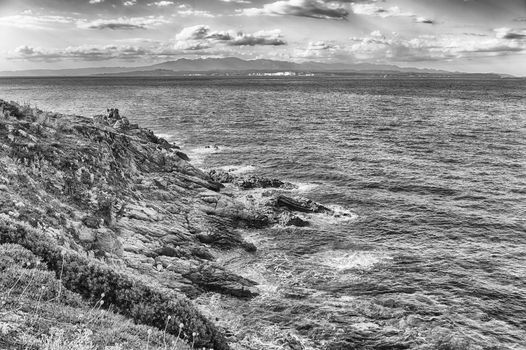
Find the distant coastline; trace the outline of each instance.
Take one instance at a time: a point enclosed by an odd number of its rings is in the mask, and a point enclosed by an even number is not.
[[[361,76],[365,75],[417,77],[441,77],[448,78],[455,77],[478,78],[514,78],[510,75],[493,73],[474,73],[452,72],[442,70],[401,67],[393,65],[383,65],[362,63],[358,64],[328,64],[316,62],[295,63],[285,61],[261,60],[243,60],[231,57],[218,59],[197,59],[193,60],[181,59],[148,66],[132,67],[98,67],[74,69],[62,69],[54,70],[50,69],[5,71],[0,71],[0,77],[31,77],[106,76],[149,77],[186,76],[267,76],[271,75],[294,76]]]

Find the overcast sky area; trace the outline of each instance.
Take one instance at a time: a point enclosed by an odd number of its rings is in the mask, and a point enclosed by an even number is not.
[[[139,66],[184,58],[217,57],[262,58],[300,62],[307,61],[357,63],[362,62],[474,72],[495,72],[526,76],[526,0],[382,0],[359,1],[337,0],[66,0],[0,0],[0,70],[110,66]]]

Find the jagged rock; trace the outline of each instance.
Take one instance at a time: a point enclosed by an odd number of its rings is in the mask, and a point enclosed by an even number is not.
[[[242,189],[246,190],[258,188],[293,188],[296,187],[292,184],[284,182],[278,179],[272,179],[254,175],[242,176],[235,175],[228,171],[220,170],[210,170],[208,173],[212,180],[221,183],[232,183]]]
[[[239,297],[252,297],[256,296],[260,293],[255,286],[257,283],[248,279],[228,273],[222,269],[213,265],[205,264],[206,265],[201,265],[183,276],[200,286],[208,290],[224,293]]]
[[[328,213],[332,211],[328,208],[309,199],[303,198],[293,198],[282,195],[278,195],[276,199],[276,206],[280,207],[284,207],[294,211],[304,212],[309,213]]]
[[[119,256],[123,256],[123,247],[120,241],[112,231],[108,229],[101,228],[96,231],[96,240],[95,245],[97,250],[101,252],[112,254]]]
[[[213,180],[220,183],[233,183],[237,178],[238,177],[229,172],[221,170],[209,170],[209,175],[211,178]]]
[[[101,227],[103,225],[104,221],[102,218],[95,216],[87,216],[87,217],[83,219],[83,224],[90,228],[97,229]]]
[[[124,131],[128,129],[130,125],[130,124],[129,120],[125,117],[119,119],[113,124],[113,128],[119,131]]]
[[[290,226],[305,227],[310,225],[308,221],[304,220],[299,217],[288,212],[282,212],[278,217],[278,221],[280,225],[286,226]]]
[[[322,212],[324,207],[300,200],[275,199],[274,191],[262,199],[241,201],[221,191],[224,187],[220,182],[232,182],[241,189],[260,188],[285,188],[289,185],[279,180],[253,176],[239,176],[228,173],[206,173],[189,163],[187,155],[181,152],[177,146],[157,136],[151,131],[133,125],[116,110],[108,110],[106,114],[88,118],[48,113],[40,111],[28,112],[24,108],[0,100],[0,120],[0,185],[8,185],[0,197],[0,212],[25,220],[35,227],[42,227],[63,245],[77,250],[82,254],[120,262],[124,268],[154,284],[176,290],[195,298],[206,290],[246,297],[256,296],[255,283],[222,268],[215,258],[227,249],[244,249],[252,253],[257,247],[243,238],[240,227],[264,227],[277,221],[276,217],[286,209],[312,212]],[[302,219],[289,215],[285,224],[303,225]],[[18,198],[7,198],[16,188]],[[14,208],[19,201],[25,205]]]
[[[240,179],[236,181],[236,185],[243,189],[266,188],[277,188],[284,187],[285,183],[277,179],[271,179],[252,175]]]

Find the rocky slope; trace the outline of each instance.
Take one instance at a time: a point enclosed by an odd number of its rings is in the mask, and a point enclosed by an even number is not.
[[[25,246],[35,254],[45,255],[44,260],[61,273],[65,270],[52,251],[55,245],[82,259],[104,265],[110,275],[116,273],[128,276],[144,284],[193,298],[204,292],[216,292],[247,299],[258,294],[256,283],[227,270],[215,261],[222,251],[235,248],[253,252],[258,248],[243,239],[237,228],[259,228],[275,224],[305,226],[309,224],[293,212],[331,212],[328,208],[308,200],[287,197],[271,189],[292,186],[278,180],[253,177],[241,178],[228,173],[213,171],[209,175],[191,165],[187,156],[175,145],[155,136],[152,132],[130,123],[115,110],[90,118],[49,113],[0,100],[0,215],[17,224],[29,224],[52,247],[43,253],[25,238]],[[201,345],[229,348],[211,324]],[[3,242],[17,243],[21,236],[11,234],[0,227]],[[262,188],[258,195],[242,193],[244,189]],[[119,298],[116,294],[115,302],[121,313],[128,314],[126,309],[119,309]],[[223,191],[224,183],[238,191]],[[155,327],[160,321],[152,322]]]

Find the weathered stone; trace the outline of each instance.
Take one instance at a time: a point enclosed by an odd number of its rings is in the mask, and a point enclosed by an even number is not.
[[[279,207],[284,207],[294,211],[304,212],[311,213],[328,213],[332,211],[326,207],[315,202],[309,199],[303,198],[293,198],[282,195],[278,195],[276,199],[276,205]]]
[[[255,286],[257,283],[242,277],[231,274],[220,268],[209,264],[204,264],[199,266],[183,276],[207,290],[228,294],[239,297],[253,297],[259,294],[259,292]]]
[[[187,155],[181,152],[177,146],[157,136],[151,131],[132,124],[115,109],[109,109],[106,114],[88,118],[48,113],[26,114],[24,108],[0,100],[0,110],[6,118],[0,119],[0,182],[4,196],[0,196],[0,211],[42,227],[60,243],[78,250],[82,253],[121,263],[128,270],[155,284],[179,290],[193,297],[207,291],[212,291],[245,297],[256,296],[255,283],[222,268],[215,258],[227,249],[244,249],[252,253],[257,247],[244,239],[240,228],[260,228],[279,221],[280,215],[291,210],[322,212],[324,207],[302,200],[276,199],[276,192],[293,186],[278,180],[255,176],[239,176],[228,172],[208,174],[190,164]],[[247,195],[258,191],[239,191],[235,195],[224,192],[223,182],[231,182],[238,189],[269,188],[267,195],[251,197]],[[284,224],[303,225],[302,219],[289,214]],[[17,197],[7,200],[15,188]],[[17,202],[26,203],[18,209],[14,208]],[[68,224],[68,220],[77,222],[74,226]]]
[[[97,236],[96,231],[89,228],[83,227],[81,227],[78,231],[78,238],[80,242],[87,243],[94,243],[97,238]]]
[[[122,256],[123,252],[123,247],[120,241],[112,231],[108,229],[101,228],[96,231],[96,240],[95,244],[97,249],[102,252],[113,254],[118,256]]]
[[[246,190],[258,188],[294,188],[295,186],[289,183],[284,182],[278,179],[272,179],[254,175],[242,176],[236,175],[231,172],[226,171],[222,170],[212,170],[208,173],[212,180],[221,183],[232,183],[242,189]]]
[[[97,229],[103,226],[104,220],[101,218],[97,216],[93,216],[91,215],[86,217],[83,220],[84,225],[85,225],[90,228]]]
[[[292,214],[288,212],[282,212],[278,217],[278,221],[280,225],[286,226],[290,226],[305,227],[310,225],[308,221],[302,219],[297,216]]]

